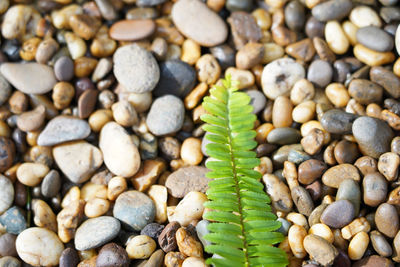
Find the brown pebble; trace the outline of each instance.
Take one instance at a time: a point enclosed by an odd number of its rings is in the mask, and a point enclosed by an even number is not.
[[[158,238],[158,242],[162,250],[167,253],[173,251],[177,249],[177,245],[176,236],[175,237],[176,232],[180,227],[179,223],[175,221],[173,221],[166,225],[166,226],[159,236]]]
[[[122,41],[135,41],[147,38],[155,32],[156,28],[156,24],[153,20],[149,19],[137,19],[135,20],[122,20],[115,23],[110,27],[109,33],[111,38],[115,40]]]
[[[347,163],[352,163],[358,158],[359,154],[359,152],[357,144],[346,140],[341,140],[343,141],[338,142],[334,149],[334,153],[336,161],[340,164]]]
[[[89,117],[90,115],[93,111],[95,107],[95,105],[97,101],[97,97],[99,93],[99,91],[97,90],[91,89],[83,92],[79,98],[78,103],[78,107],[79,117],[83,119]]]
[[[354,164],[358,169],[364,176],[367,174],[376,172],[377,170],[377,161],[373,158],[369,156],[364,156],[359,158],[358,158]]]
[[[293,43],[287,46],[285,50],[287,54],[299,60],[306,62],[310,61],[313,57],[315,53],[315,48],[314,50],[313,42],[308,38],[302,40],[295,43]]]
[[[300,183],[308,185],[309,184],[313,183],[316,179],[320,178],[327,168],[327,165],[323,162],[315,159],[311,159],[303,162],[299,165],[298,170],[298,179]]]
[[[385,235],[391,238],[394,238],[397,233],[399,229],[399,216],[398,216],[396,208],[392,205],[387,203],[383,203],[381,204],[380,204],[375,213],[375,223],[378,230]]]
[[[19,129],[26,132],[30,131],[34,131],[40,128],[44,122],[45,118],[45,107],[41,105],[40,105],[33,110],[28,112],[25,112],[18,116],[17,121],[17,125]]]

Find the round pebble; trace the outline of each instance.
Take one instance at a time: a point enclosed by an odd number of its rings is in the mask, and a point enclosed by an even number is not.
[[[63,57],[58,58],[54,65],[54,73],[56,78],[60,81],[69,81],[73,78],[74,74],[74,64],[71,58],[66,56],[61,56]]]
[[[96,266],[99,267],[117,267],[115,266],[128,267],[129,265],[129,258],[127,253],[125,249],[118,245],[114,243],[111,243],[104,245],[100,250],[98,255],[96,259]]]

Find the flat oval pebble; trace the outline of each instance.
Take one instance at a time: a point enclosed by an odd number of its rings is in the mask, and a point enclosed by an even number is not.
[[[303,241],[304,247],[304,248],[314,260],[323,266],[328,266],[332,264],[338,254],[338,252],[336,248],[326,240],[318,235],[310,234],[305,237]]]
[[[77,250],[87,250],[99,247],[113,239],[117,236],[120,230],[121,226],[119,221],[113,217],[109,216],[103,216],[95,218],[89,219],[85,221],[80,225],[76,231],[74,243]]]
[[[6,177],[2,175],[0,175],[0,215],[4,212],[9,208],[10,208],[14,200],[14,188],[12,182]]]
[[[329,1],[323,2],[319,4],[312,8],[312,14],[317,20],[325,22],[327,21],[334,20],[340,20],[349,14],[351,10],[352,6],[352,2],[349,0],[331,0]]]
[[[337,134],[347,134],[351,133],[353,122],[359,117],[355,114],[346,112],[339,109],[331,109],[324,113],[320,121],[322,126],[327,132]]]
[[[43,196],[48,198],[56,196],[59,191],[61,187],[62,181],[59,172],[55,170],[51,170],[43,179],[41,183],[41,192]]]
[[[19,234],[16,240],[16,247],[19,257],[25,262],[34,266],[55,266],[59,264],[59,259],[64,248],[63,244],[55,233],[45,228],[33,227],[26,230]]]
[[[275,144],[284,145],[298,143],[301,139],[301,135],[299,130],[292,128],[287,127],[283,127],[281,128],[276,128],[271,131],[270,132],[267,137],[267,139],[268,143]]]
[[[139,93],[143,93],[151,91],[154,89],[158,82],[160,77],[160,71],[157,63],[153,55],[145,49],[136,44],[131,44],[129,45],[123,46],[117,49],[113,57],[114,66],[113,68],[115,77],[127,92]]]
[[[148,37],[153,34],[156,28],[156,25],[154,21],[149,19],[137,20],[122,20],[115,23],[110,27],[109,34],[111,38],[120,41],[135,41],[143,39]]]
[[[149,129],[154,135],[158,136],[175,133],[181,129],[183,124],[184,119],[185,109],[182,100],[175,96],[171,95],[166,95],[156,99],[153,103],[147,116],[146,122]]]
[[[208,184],[209,180],[205,175],[209,170],[207,168],[200,166],[189,166],[180,168],[176,171],[169,175],[165,183],[169,193],[174,197],[178,198],[182,198],[191,191],[196,191],[200,192],[205,193],[208,188]]]
[[[320,218],[321,222],[333,228],[340,228],[350,223],[353,219],[355,215],[355,212],[354,207],[350,201],[346,200],[338,200],[329,205],[322,213]],[[340,216],[337,215],[340,214]]]
[[[362,104],[367,105],[372,103],[381,102],[383,92],[383,88],[379,85],[375,83],[365,79],[353,79],[350,83],[348,87],[348,91],[350,96],[355,99],[358,103]]]
[[[394,43],[393,39],[388,33],[381,29],[375,26],[366,26],[368,27],[363,27],[358,29],[356,35],[357,41],[366,47],[379,52],[385,52],[390,51],[393,49]]]
[[[54,65],[54,71],[56,78],[60,81],[70,81],[74,76],[74,63],[72,59],[70,57],[66,56],[61,56],[63,57],[58,58]]]
[[[56,163],[60,169],[69,180],[75,183],[82,183],[88,180],[95,171],[102,165],[103,161],[103,156],[101,152],[97,147],[90,144],[84,141],[77,141],[59,145],[53,148],[53,153],[54,159]]]
[[[186,63],[180,60],[168,60],[160,63],[160,79],[154,91],[154,95],[159,96],[170,94],[180,97],[184,97],[191,92],[195,85],[196,81],[196,72],[193,67]]]
[[[208,8],[208,6],[202,2],[197,0],[180,0],[174,4],[171,13],[172,19],[179,31],[189,38],[190,38],[197,42],[202,46],[211,47],[221,44],[226,40],[228,33],[227,27],[225,23],[215,12]]]
[[[15,88],[27,94],[44,94],[52,90],[57,81],[52,68],[46,65],[35,63],[28,63],[24,64],[16,63],[5,63],[1,65],[0,70],[1,73],[8,82],[12,84]]]
[[[134,175],[139,169],[140,165],[140,155],[138,149],[131,138],[122,126],[114,122],[108,122],[102,129],[100,135],[99,146],[103,154],[105,164],[111,172],[117,175],[125,177],[130,177]]]
[[[113,211],[113,216],[121,221],[125,227],[131,230],[138,231],[142,230],[147,224],[153,222],[155,215],[155,206],[152,200],[145,194],[135,190],[131,190],[123,193],[119,195],[115,202],[115,205]]]
[[[79,140],[84,139],[89,136],[91,130],[89,124],[84,120],[79,119],[75,117],[67,116],[61,115],[63,116],[58,116],[48,122],[44,130],[40,134],[37,140],[38,145],[43,146],[51,146],[59,144],[70,141]]]
[[[263,70],[261,80],[262,86],[264,93],[267,97],[271,99],[275,99],[279,96],[288,96],[294,84],[299,80],[305,77],[305,71],[303,66],[290,58],[282,58],[275,60],[265,66]]]
[[[397,89],[400,88],[400,78],[395,75],[392,71],[380,66],[376,66],[371,68],[370,73],[370,79],[384,88],[384,89],[391,97],[395,98],[399,98],[400,96],[400,90]]]
[[[358,170],[354,165],[350,164],[340,164],[330,168],[323,174],[322,178],[322,182],[326,185],[337,189],[344,179],[352,179],[356,181],[360,181],[360,176]]]
[[[389,127],[385,121],[378,119],[364,116],[359,118],[355,120],[352,127],[352,131],[362,153],[366,155],[370,156],[374,158],[378,158],[382,154],[386,152],[390,151],[390,143],[393,137],[393,130]]]

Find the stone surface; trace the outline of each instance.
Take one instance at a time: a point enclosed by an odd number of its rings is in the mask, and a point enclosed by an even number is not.
[[[118,235],[121,226],[118,220],[110,216],[102,216],[95,218],[89,219],[83,222],[78,228],[75,235],[75,239],[74,243],[77,250],[87,250],[99,247],[104,244],[111,240]]]
[[[119,83],[124,87],[127,92],[139,93],[143,93],[151,91],[154,89],[158,82],[160,77],[160,71],[157,62],[151,53],[136,44],[131,44],[118,48],[114,54],[113,58],[114,64],[114,74]]]
[[[393,132],[389,126],[382,120],[370,117],[360,117],[353,122],[352,131],[362,153],[366,155],[370,156],[374,158],[378,158],[382,154],[390,150],[390,143],[393,137]]]
[[[53,232],[44,228],[33,227],[24,231],[18,235],[16,242],[16,247],[19,257],[25,262],[32,265],[37,266],[55,266],[59,264],[59,259],[64,248],[63,243],[59,239],[57,235]]]
[[[25,132],[38,130],[42,125],[44,123],[45,117],[45,107],[41,105],[32,110],[32,111],[25,112],[19,115],[17,119],[17,125],[20,130],[25,131]]]
[[[183,103],[180,99],[175,96],[171,95],[166,95],[156,99],[153,103],[147,116],[146,122],[149,129],[154,135],[159,136],[174,133],[180,130],[183,124],[185,111]]]
[[[154,90],[154,94],[157,96],[162,96],[167,94],[171,94],[180,97],[185,97],[192,90],[195,85],[196,81],[196,73],[193,67],[186,63],[180,60],[168,60],[160,63],[160,79],[157,85]]]
[[[44,94],[52,90],[57,81],[52,68],[46,65],[35,63],[28,63],[24,64],[16,63],[5,63],[0,66],[0,71],[4,78],[16,88],[24,93],[29,94]]]
[[[221,44],[226,40],[228,33],[227,27],[224,21],[205,4],[197,0],[182,0],[175,3],[171,12],[173,22],[181,33],[197,42],[202,46],[211,47]]]
[[[152,200],[146,195],[138,191],[131,190],[123,193],[116,198],[115,205],[113,211],[114,217],[118,219],[122,222],[124,226],[130,230],[140,231],[149,223],[153,222],[155,215],[155,206]]]
[[[61,115],[63,116],[58,116],[48,122],[44,130],[40,134],[37,141],[38,145],[43,146],[51,146],[59,144],[70,141],[79,140],[84,139],[89,136],[91,130],[89,124],[85,121],[74,117]]]
[[[84,141],[77,141],[59,145],[53,148],[53,153],[54,159],[60,169],[69,180],[75,183],[82,183],[88,180],[95,171],[102,165],[103,161],[103,156],[100,150],[96,147]]]
[[[14,188],[12,182],[6,177],[2,175],[0,175],[0,215],[4,212],[9,208],[10,208],[14,200]]]
[[[111,172],[117,175],[125,177],[130,177],[134,175],[139,169],[140,165],[140,155],[138,149],[134,143],[132,139],[128,134],[123,127],[114,122],[108,122],[102,129],[100,135],[99,146],[103,154],[105,164]]]
[[[183,167],[169,175],[166,181],[165,185],[168,189],[169,193],[174,197],[178,198],[182,198],[191,191],[197,191],[205,193],[208,188],[208,183],[209,179],[204,175],[209,171],[207,168],[200,166],[190,166],[186,167]]]

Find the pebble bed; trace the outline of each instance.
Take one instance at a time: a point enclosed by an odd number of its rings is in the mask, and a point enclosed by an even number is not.
[[[256,151],[261,163],[256,169],[260,172],[273,209],[283,226],[278,230],[286,236],[280,246],[288,255],[290,267],[392,267],[400,265],[400,135],[400,26],[400,2],[396,0],[128,0],[1,0],[0,107],[0,267],[36,266],[85,267],[139,266],[144,267],[206,267],[205,259],[212,256],[204,252],[208,221],[203,219],[208,185],[204,133],[200,116],[205,113],[201,104],[209,89],[227,74],[240,82],[240,89],[248,93],[258,119],[255,124],[257,146]]]

